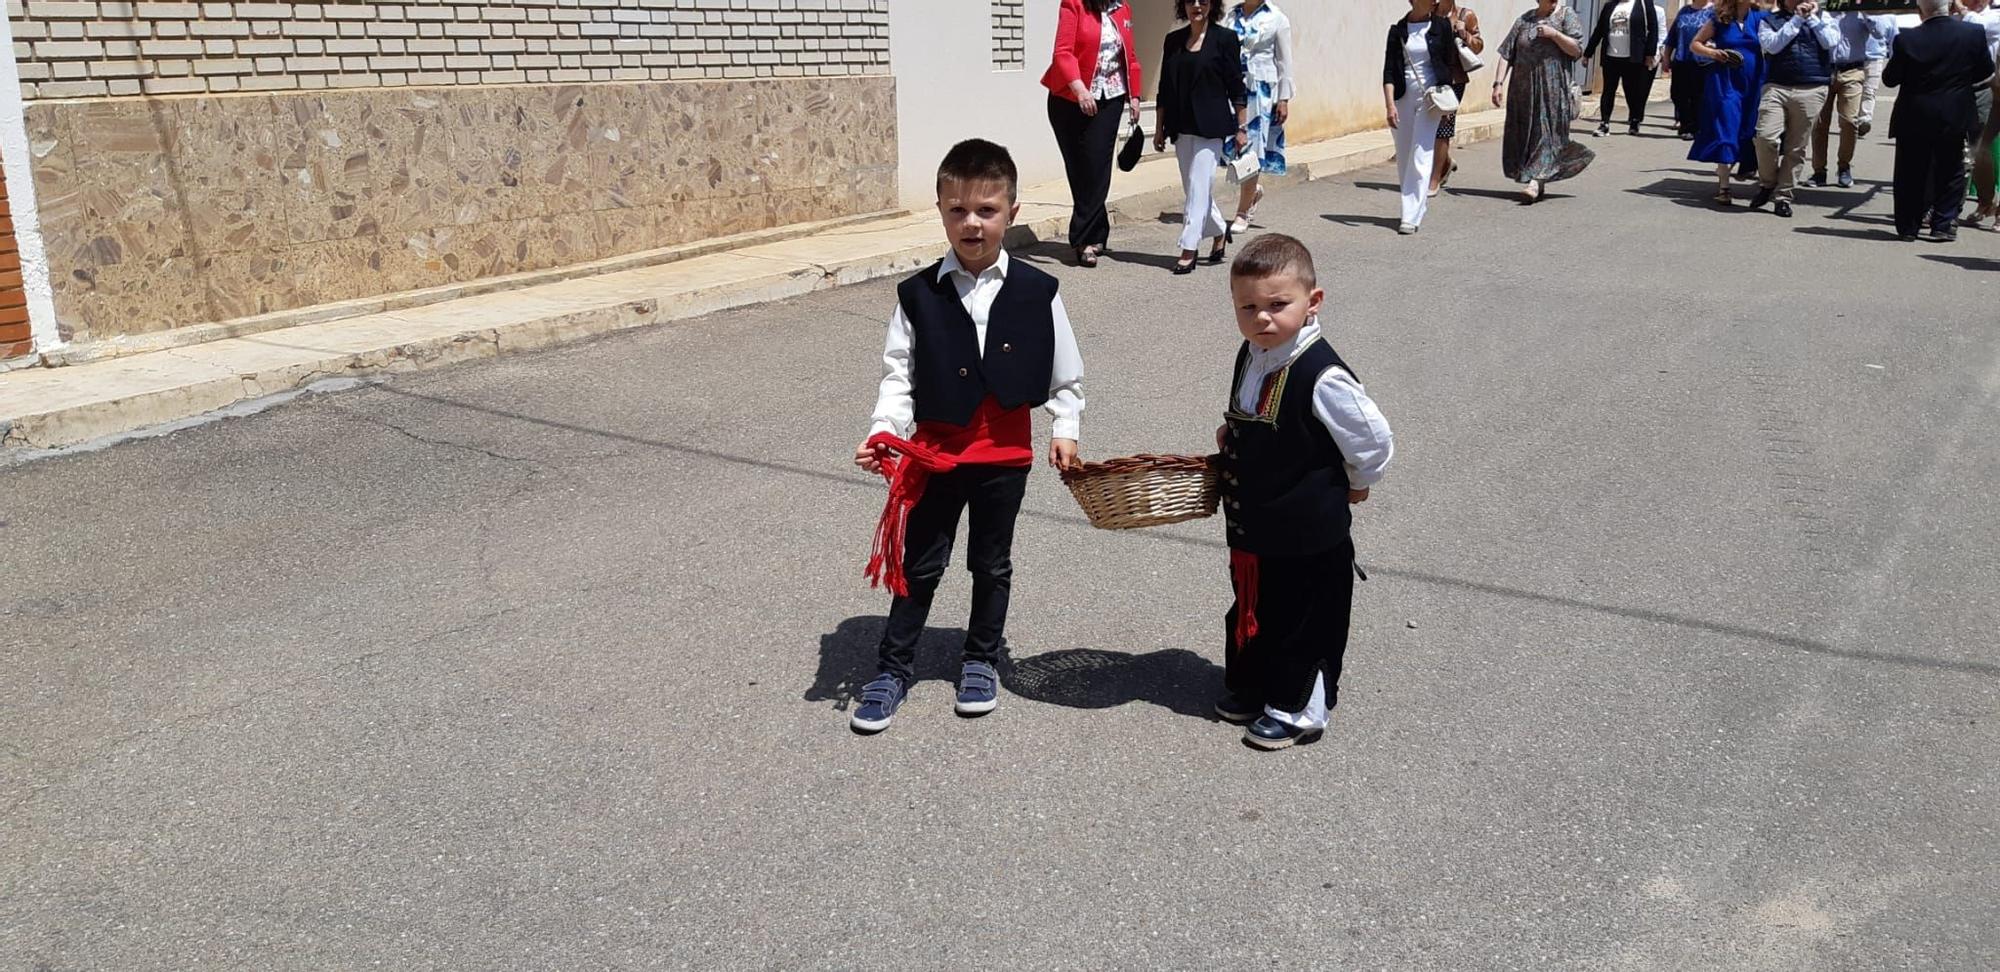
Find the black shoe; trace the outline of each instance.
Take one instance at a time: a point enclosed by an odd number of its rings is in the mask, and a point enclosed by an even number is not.
[[[1694,141],[1696,137],[1694,133],[1685,131],[1678,134],[1681,141]]]
[[[1805,183],[1807,186],[1817,188],[1822,187],[1826,187],[1829,183],[1827,172],[1822,170],[1812,172]]]
[[[1298,728],[1263,715],[1247,727],[1243,738],[1246,743],[1257,748],[1267,750],[1277,750],[1297,745],[1307,745],[1317,741],[1323,736],[1323,730],[1307,730]]]
[[[1919,240],[1919,235],[1911,233],[1907,234],[1903,233],[1899,233],[1897,237],[1900,242],[1915,242]]]
[[[1593,133],[1593,137],[1604,137],[1610,135],[1610,128],[1607,122],[1599,126]]]
[[[1227,722],[1237,724],[1247,724],[1262,715],[1263,707],[1240,698],[1233,693],[1226,693],[1214,704],[1214,710],[1217,716]]]
[[[1176,261],[1170,272],[1175,275],[1184,275],[1191,274],[1196,266],[1196,261],[1190,260],[1185,262],[1180,261]]]
[[[1226,237],[1218,241],[1216,245],[1206,257],[1205,262],[1210,265],[1219,265],[1223,263],[1226,257],[1227,245],[1230,238]]]
[[[1628,126],[1628,135],[1633,136],[1638,136],[1640,133],[1640,123],[1634,122]]]
[[[1776,215],[1783,218],[1791,218],[1793,215],[1793,209],[1791,203],[1781,200],[1775,204],[1773,211]]]
[[[1749,205],[1751,209],[1758,209],[1770,202],[1775,192],[1775,187],[1760,187],[1752,199]]]
[[[1932,227],[1930,239],[1934,243],[1955,243],[1957,239],[1957,232],[1955,227]]]

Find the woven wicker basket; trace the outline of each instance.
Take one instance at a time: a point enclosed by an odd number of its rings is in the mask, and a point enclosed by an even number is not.
[[[1216,512],[1219,500],[1218,475],[1207,458],[1197,456],[1139,455],[1083,464],[1080,469],[1064,472],[1062,478],[1093,526],[1102,529],[1129,529],[1162,525],[1211,516]]]

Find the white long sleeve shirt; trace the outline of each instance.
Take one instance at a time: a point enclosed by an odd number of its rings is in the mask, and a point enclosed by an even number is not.
[[[1273,85],[1272,99],[1276,101],[1287,101],[1295,96],[1295,64],[1293,54],[1292,24],[1287,17],[1267,0],[1256,14],[1246,16],[1240,6],[1231,12],[1228,23],[1238,34],[1248,79]]]
[[[1810,17],[1793,16],[1787,19],[1782,26],[1774,27],[1768,18],[1759,25],[1758,34],[1761,50],[1767,54],[1777,54],[1793,42],[1801,31],[1810,29],[1834,63],[1842,63],[1850,58],[1846,42],[1841,33],[1838,22],[1825,11],[1817,11]]]
[[[1350,488],[1365,489],[1380,481],[1394,452],[1391,428],[1362,385],[1346,368],[1330,367],[1319,378],[1313,389],[1313,413],[1329,432],[1342,453]],[[1255,415],[1265,378],[1292,363],[1321,337],[1321,327],[1314,316],[1287,344],[1267,350],[1252,345],[1239,391],[1238,410]]]
[[[885,431],[906,439],[914,429],[914,408],[912,368],[913,327],[899,304],[889,320],[883,358],[884,369],[870,435]],[[1051,310],[1054,326],[1054,350],[1049,397],[1044,407],[1052,419],[1051,435],[1055,438],[1078,439],[1085,401],[1082,389],[1083,366],[1070,321],[1059,293],[1052,301]],[[948,275],[976,329],[976,344],[983,360],[991,308],[1004,283],[1012,261],[1003,249],[994,265],[976,276],[964,268],[954,253],[947,254],[938,272],[940,280]]]

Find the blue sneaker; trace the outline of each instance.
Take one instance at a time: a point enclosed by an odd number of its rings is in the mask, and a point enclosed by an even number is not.
[[[856,732],[867,733],[880,732],[889,726],[897,710],[906,697],[907,689],[902,679],[892,674],[883,673],[865,685],[861,693],[861,701],[851,714],[851,726]]]
[[[977,716],[991,712],[997,707],[998,675],[993,665],[977,661],[968,661],[963,664],[954,710],[961,716]]]

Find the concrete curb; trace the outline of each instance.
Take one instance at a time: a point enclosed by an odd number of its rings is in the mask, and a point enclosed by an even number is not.
[[[913,271],[937,259],[935,217],[922,214],[825,228],[819,233],[520,287],[422,303],[385,298],[352,317],[310,320],[288,327],[52,368],[32,368],[0,373],[0,450],[59,450],[192,417],[332,378],[403,372],[557,346],[624,329],[659,324]],[[1376,131],[1293,147],[1293,171],[1273,184],[1329,178],[1384,163],[1395,156],[1386,132]],[[1112,209],[1127,218],[1150,218],[1179,204],[1178,170],[1173,159],[1155,156],[1124,176]],[[1066,189],[1046,184],[1023,189],[1023,213],[1010,236],[1010,245],[1063,238],[1067,225]],[[1459,144],[1489,139],[1501,130],[1501,112],[1486,112],[1461,118]]]

